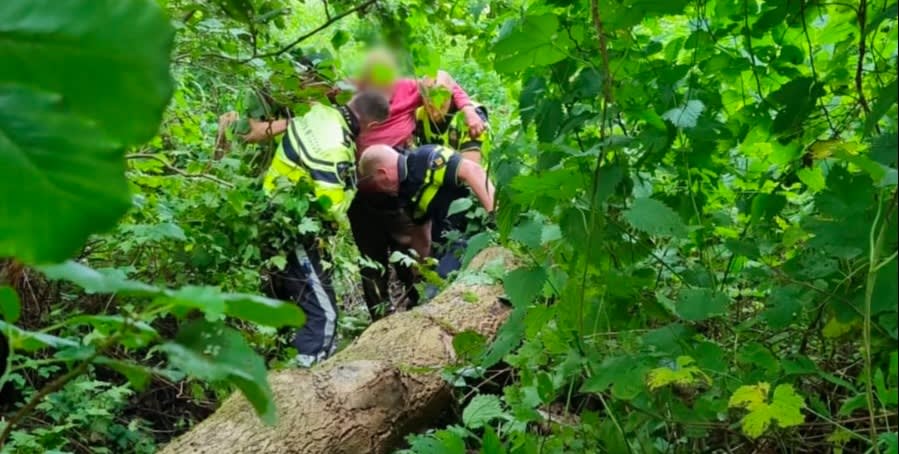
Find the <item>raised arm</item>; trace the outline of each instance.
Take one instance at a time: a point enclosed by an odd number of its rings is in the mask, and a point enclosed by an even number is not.
[[[462,181],[470,187],[489,214],[494,211],[494,204],[495,188],[489,180],[485,171],[479,164],[467,159],[462,159],[459,164],[458,174],[457,172],[458,179]]]
[[[470,136],[475,139],[484,132],[486,126],[482,118],[478,115],[474,106],[466,92],[461,87],[452,77],[450,74],[440,69],[437,75],[438,80],[442,79],[447,81],[452,88],[452,98],[454,106],[464,113]]]

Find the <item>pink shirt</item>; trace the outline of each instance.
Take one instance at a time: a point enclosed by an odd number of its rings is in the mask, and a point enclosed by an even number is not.
[[[418,82],[414,79],[400,79],[394,85],[394,90],[390,103],[389,116],[387,120],[373,128],[362,133],[357,139],[357,158],[369,145],[384,144],[396,147],[404,146],[413,134],[416,126],[415,110],[422,105],[422,98],[419,89]],[[458,85],[454,85],[452,90],[453,100],[456,107],[460,109],[471,102],[469,97]]]

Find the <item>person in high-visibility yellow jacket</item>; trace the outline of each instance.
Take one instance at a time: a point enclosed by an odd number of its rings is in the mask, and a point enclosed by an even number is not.
[[[453,84],[448,75],[438,74],[436,80],[423,82],[423,106],[416,111],[416,128],[415,137],[417,146],[438,145],[458,151],[464,159],[470,160],[487,168],[490,148],[489,128],[475,135],[468,127],[464,115],[448,102],[447,89]],[[470,222],[466,212],[449,214],[450,202],[469,197],[468,187],[454,187],[445,191],[452,193],[448,197],[449,203],[437,205],[434,209],[431,225],[431,252],[438,261],[437,274],[444,278],[461,267],[461,258],[466,246],[466,235],[474,224]],[[476,112],[486,125],[488,120],[487,109],[482,105],[474,104]],[[428,287],[425,293],[429,295],[437,289]],[[453,235],[454,230],[460,234]]]
[[[388,101],[381,93],[361,92],[353,97],[346,106],[332,107],[316,103],[303,115],[286,120],[278,148],[263,181],[263,190],[272,197],[282,189],[294,190],[301,181],[310,186],[314,197],[323,209],[315,211],[327,221],[343,220],[356,189],[356,164],[355,141],[359,133],[386,119],[389,111]],[[322,232],[318,233],[319,238],[298,236],[294,249],[286,254],[287,260],[283,270],[273,270],[270,275],[270,293],[280,299],[295,301],[306,313],[306,323],[297,332],[293,343],[297,350],[296,365],[307,367],[331,355],[336,347],[336,329],[337,307],[330,274],[321,265],[327,251],[320,247]]]

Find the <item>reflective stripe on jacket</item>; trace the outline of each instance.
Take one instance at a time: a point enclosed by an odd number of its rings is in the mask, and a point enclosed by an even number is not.
[[[315,103],[305,115],[290,120],[287,131],[282,137],[278,149],[264,178],[263,188],[269,195],[275,190],[277,178],[284,178],[294,184],[304,178],[311,183],[317,198],[327,197],[332,202],[329,211],[333,214],[346,213],[355,191],[355,146],[349,126],[338,109]]]

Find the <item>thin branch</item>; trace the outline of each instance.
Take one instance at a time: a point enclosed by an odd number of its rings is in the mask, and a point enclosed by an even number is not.
[[[808,47],[809,57],[809,63],[815,85],[819,83],[818,76],[814,60],[814,56],[813,45],[807,27],[807,22],[805,12],[805,0],[800,0],[800,7],[802,26]],[[839,134],[832,121],[826,106],[820,99],[818,99],[828,124],[832,133],[832,137],[837,137]]]
[[[206,179],[214,182],[229,188],[235,188],[234,184],[220,179],[211,175],[200,173],[195,174],[187,172],[171,165],[164,159],[156,154],[142,153],[135,153],[124,156],[127,159],[150,159],[155,160],[163,164],[165,169],[187,178],[197,178]]]
[[[608,47],[604,29],[599,10],[598,0],[591,0],[591,13],[594,26],[596,30],[604,75],[604,95],[606,103],[612,103],[612,76],[609,64]]]
[[[744,21],[745,35],[747,43],[747,49],[751,58],[750,67],[755,80],[759,98],[760,98],[763,104],[768,104],[763,93],[759,75],[756,70],[756,62],[757,58],[753,48],[751,34],[751,30],[748,19],[749,15],[748,6],[748,0],[744,0]]]
[[[253,58],[264,58],[278,56],[287,52],[301,42],[326,29],[336,22],[358,11],[360,11],[377,2],[377,0],[369,0],[338,15],[334,16],[318,27],[305,34],[300,36],[293,41],[287,44],[275,51],[259,54]],[[253,59],[241,60],[240,63],[245,63]]]
[[[856,87],[859,97],[859,101],[866,115],[870,114],[870,108],[863,90],[863,67],[866,50],[866,32],[867,10],[867,0],[860,0],[859,7],[857,11],[857,19],[859,26],[858,58],[856,67],[855,82]],[[880,132],[878,127],[878,134]]]

